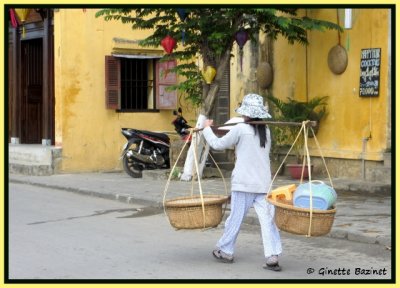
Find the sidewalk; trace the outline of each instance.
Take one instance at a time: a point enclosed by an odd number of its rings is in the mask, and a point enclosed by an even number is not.
[[[331,232],[326,236],[366,243],[384,245],[391,248],[392,222],[391,184],[342,179],[332,179],[338,198],[336,205],[337,210]],[[68,191],[90,196],[100,197],[130,203],[141,203],[151,206],[162,206],[165,187],[167,181],[165,175],[146,173],[142,179],[135,179],[122,172],[106,172],[102,173],[60,174],[48,176],[33,176],[17,174],[9,174],[9,182],[35,185]],[[192,188],[192,182],[172,181],[166,193],[166,199],[189,195]],[[202,181],[203,193],[223,194],[225,189],[221,178],[210,178]],[[274,180],[274,187],[298,182],[282,177]],[[258,224],[257,217],[254,211],[250,211],[249,215],[245,221],[249,224]],[[198,183],[194,182],[194,193],[198,193]],[[226,179],[228,194],[230,190],[230,179]]]

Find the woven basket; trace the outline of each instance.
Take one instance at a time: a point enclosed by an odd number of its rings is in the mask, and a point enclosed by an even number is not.
[[[310,230],[310,211],[309,209],[294,207],[291,202],[283,199],[272,200],[270,197],[266,197],[268,201],[275,206],[275,221],[278,228],[289,233],[300,235],[315,236],[322,236],[328,234],[332,227],[336,210],[335,208],[328,210],[318,210],[312,209],[311,228]]]
[[[229,196],[217,195],[203,195],[203,202],[199,195],[194,196],[174,198],[165,202],[164,206],[171,225],[177,229],[197,229],[215,227],[221,222],[223,216],[222,205],[227,202]],[[204,204],[204,213],[203,215],[202,201]]]

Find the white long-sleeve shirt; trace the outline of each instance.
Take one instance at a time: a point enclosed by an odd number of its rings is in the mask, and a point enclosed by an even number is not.
[[[220,138],[215,135],[210,127],[206,127],[203,131],[203,134],[206,140],[213,149],[218,150],[226,149],[234,146],[236,157],[235,166],[232,172],[231,181],[231,190],[235,191],[257,193],[267,193],[271,180],[270,160],[269,155],[271,144],[270,130],[267,127],[267,142],[264,148],[260,147],[259,134],[256,135],[254,129],[250,124],[241,123],[234,126],[227,134]]]

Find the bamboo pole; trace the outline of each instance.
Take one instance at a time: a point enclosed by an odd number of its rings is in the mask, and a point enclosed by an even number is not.
[[[211,127],[218,128],[228,126],[233,126],[242,123],[260,125],[274,125],[293,126],[302,126],[304,122],[294,122],[276,121],[250,121],[246,122],[231,123],[214,126]],[[305,121],[305,126],[317,127],[317,121]],[[193,132],[198,132],[203,130],[205,128],[190,128],[193,129]]]

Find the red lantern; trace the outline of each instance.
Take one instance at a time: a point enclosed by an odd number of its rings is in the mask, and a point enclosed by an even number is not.
[[[10,18],[12,26],[13,27],[15,28],[18,27],[18,23],[16,19],[16,14],[14,10],[13,9],[9,9]]]
[[[242,65],[243,51],[243,47],[248,40],[249,38],[248,33],[243,29],[241,29],[235,33],[235,39],[238,45],[239,45],[240,62],[241,68],[241,72],[242,70]]]
[[[169,35],[166,36],[166,37],[161,40],[161,44],[163,47],[167,54],[171,54],[173,50],[176,46],[176,40]]]

